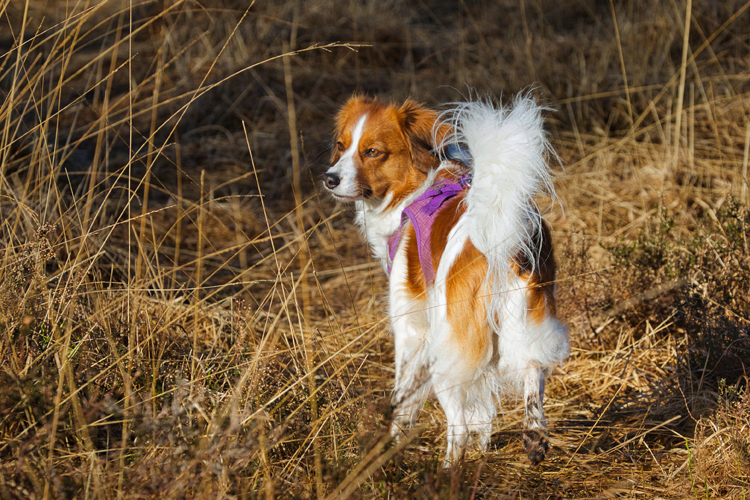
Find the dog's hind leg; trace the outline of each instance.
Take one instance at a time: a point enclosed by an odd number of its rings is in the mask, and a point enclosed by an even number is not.
[[[443,383],[435,387],[437,397],[446,416],[447,424],[447,447],[445,459],[443,463],[443,467],[449,467],[459,462],[463,457],[469,438],[470,432],[466,417],[466,408],[467,396],[464,387],[460,386],[453,386],[448,383]]]
[[[538,288],[527,288],[528,281],[519,279],[510,283],[502,304],[498,309],[502,312],[501,320],[502,328],[498,335],[498,343],[500,356],[499,365],[500,372],[513,387],[523,390],[525,418],[524,423],[524,441],[529,460],[535,466],[544,459],[549,447],[549,442],[543,406],[545,379],[555,364],[561,362],[568,356],[570,348],[567,330],[552,314],[549,301],[530,299]]]
[[[549,447],[549,438],[543,406],[543,400],[545,380],[544,370],[538,362],[530,361],[526,368],[524,378],[524,406],[525,412],[523,437],[527,454],[532,465],[537,465],[544,459]]]

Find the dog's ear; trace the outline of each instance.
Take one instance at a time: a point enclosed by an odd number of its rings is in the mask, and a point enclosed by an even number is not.
[[[439,166],[440,161],[434,151],[448,131],[448,125],[440,125],[435,131],[436,137],[433,137],[433,130],[438,119],[438,113],[423,106],[408,98],[398,110],[398,115],[400,124],[409,144],[411,158],[415,166],[425,174]]]

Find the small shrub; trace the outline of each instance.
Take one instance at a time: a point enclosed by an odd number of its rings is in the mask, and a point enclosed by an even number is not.
[[[750,215],[746,207],[730,199],[713,217],[701,219],[702,226],[689,237],[675,235],[672,231],[675,222],[665,214],[661,220],[642,230],[634,242],[623,242],[606,248],[610,253],[613,263],[611,274],[613,310],[617,310],[618,304],[626,304],[620,311],[632,325],[647,319],[652,323],[670,320],[687,335],[688,341],[682,353],[691,372],[703,371],[699,377],[735,379],[744,372],[744,360],[750,347],[750,275],[747,271],[750,267],[750,254],[747,243]],[[658,295],[661,300],[652,300]]]
[[[696,465],[697,483],[694,487],[703,490],[712,498],[746,498],[750,489],[750,396],[748,392],[747,377],[743,383],[731,386],[721,381],[720,386],[720,397],[718,406],[713,414],[700,420],[696,429]]]

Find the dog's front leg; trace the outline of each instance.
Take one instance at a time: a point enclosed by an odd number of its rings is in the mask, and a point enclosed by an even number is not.
[[[421,328],[419,315],[424,313],[420,311],[401,315],[392,319],[395,349],[396,373],[395,383],[392,401],[393,411],[393,422],[391,428],[391,432],[395,439],[400,439],[405,433],[416,421],[432,388],[429,367],[424,348],[424,332]]]

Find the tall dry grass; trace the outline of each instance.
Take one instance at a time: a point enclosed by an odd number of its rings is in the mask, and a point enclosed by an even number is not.
[[[0,131],[0,256],[0,496],[30,498],[276,498],[612,498],[746,498],[750,491],[746,380],[750,291],[748,237],[748,4],[737,2],[547,2],[315,2],[114,2],[0,1]],[[384,294],[386,279],[361,242],[346,209],[319,195],[316,178],[326,166],[331,117],[342,100],[357,90],[395,100],[413,96],[432,105],[461,99],[472,89],[504,99],[529,86],[557,112],[549,114],[549,130],[564,169],[555,180],[560,202],[548,212],[558,250],[560,307],[571,328],[574,354],[550,379],[546,409],[552,431],[553,452],[540,467],[530,468],[521,449],[521,409],[504,400],[489,454],[472,456],[449,472],[438,468],[444,443],[442,413],[430,400],[418,429],[397,446],[387,436],[392,356]]]

